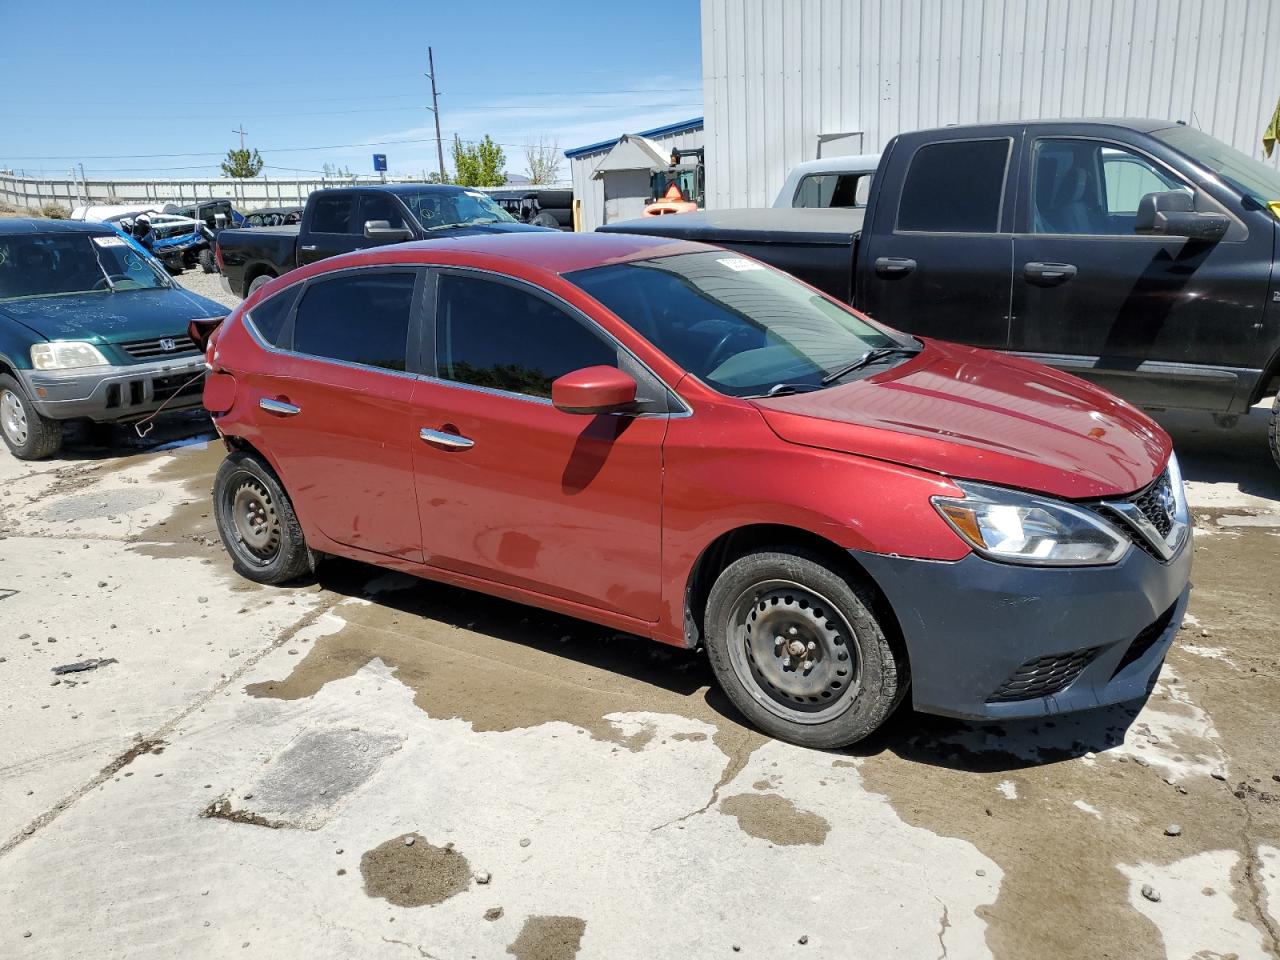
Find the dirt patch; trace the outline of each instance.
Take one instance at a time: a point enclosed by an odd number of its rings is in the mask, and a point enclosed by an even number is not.
[[[823,844],[830,830],[830,823],[817,814],[799,809],[788,799],[775,793],[733,795],[721,801],[719,807],[722,812],[737,819],[740,829],[746,834],[782,846]]]
[[[265,827],[271,829],[280,829],[288,825],[283,823],[266,818],[250,811],[233,809],[229,799],[224,798],[213,802],[200,812],[200,817],[208,819],[221,819],[237,823]]]
[[[415,907],[438,904],[467,889],[472,878],[468,860],[450,846],[438,847],[427,842],[417,833],[395,837],[364,853],[360,863],[366,893],[371,897],[384,899],[396,906]]]
[[[122,754],[114,759],[102,769],[100,776],[107,777],[113,776],[131,763],[139,756],[146,754],[162,754],[167,745],[165,741],[156,739],[147,739],[139,741]]]
[[[176,505],[171,515],[143,530],[131,539],[131,551],[155,558],[222,558],[224,554],[214,518],[211,493],[213,476],[227,453],[220,442],[211,441],[204,450],[185,450],[158,468],[153,475],[155,481],[165,483],[182,481],[185,498]]]
[[[586,924],[581,918],[567,916],[532,916],[527,918],[516,940],[508,946],[506,952],[514,955],[519,960],[571,960],[577,955]]]

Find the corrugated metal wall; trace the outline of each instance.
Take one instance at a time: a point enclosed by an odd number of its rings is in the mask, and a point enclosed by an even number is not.
[[[702,46],[708,207],[761,206],[771,203],[790,166],[816,156],[818,134],[862,131],[865,150],[878,151],[897,132],[949,124],[1052,117],[1145,116],[1186,121],[1254,156],[1261,157],[1260,136],[1280,95],[1280,1],[1261,0],[702,0]]]
[[[575,199],[582,199],[581,230],[592,231],[604,223],[604,193],[603,182],[591,176],[612,148],[612,143],[599,151],[570,158],[571,176]],[[701,147],[704,143],[704,130],[697,129],[667,136],[658,136],[650,138],[668,152],[675,146],[683,149]]]

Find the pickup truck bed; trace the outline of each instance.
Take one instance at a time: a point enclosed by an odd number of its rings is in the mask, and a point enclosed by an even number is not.
[[[852,299],[856,245],[863,226],[865,208],[797,209],[793,207],[707,211],[626,221],[600,227],[601,232],[640,233],[716,244],[761,259],[847,302]]]

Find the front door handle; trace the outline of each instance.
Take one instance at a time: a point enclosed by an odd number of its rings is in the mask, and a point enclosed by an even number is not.
[[[875,273],[879,276],[885,278],[893,278],[905,276],[915,270],[917,266],[916,260],[910,258],[890,257],[879,257],[874,262]]]
[[[286,401],[269,398],[261,398],[259,404],[261,409],[270,413],[282,416],[292,416],[301,412],[301,407]]]
[[[438,431],[425,428],[420,428],[420,438],[429,443],[451,449],[468,449],[474,446],[474,441],[458,434]]]
[[[1031,282],[1043,285],[1053,285],[1067,282],[1075,277],[1077,273],[1076,265],[1065,263],[1055,263],[1034,261],[1024,264],[1023,272],[1026,279]]]
[[[300,246],[300,250],[308,252],[315,252],[318,248],[316,244],[304,244]]]

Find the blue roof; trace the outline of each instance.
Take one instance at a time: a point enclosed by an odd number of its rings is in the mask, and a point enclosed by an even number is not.
[[[674,123],[639,132],[637,136],[650,137],[661,137],[704,128],[704,117],[700,116],[688,120]],[[619,137],[565,150],[564,155],[569,159],[611,148],[619,142]]]

